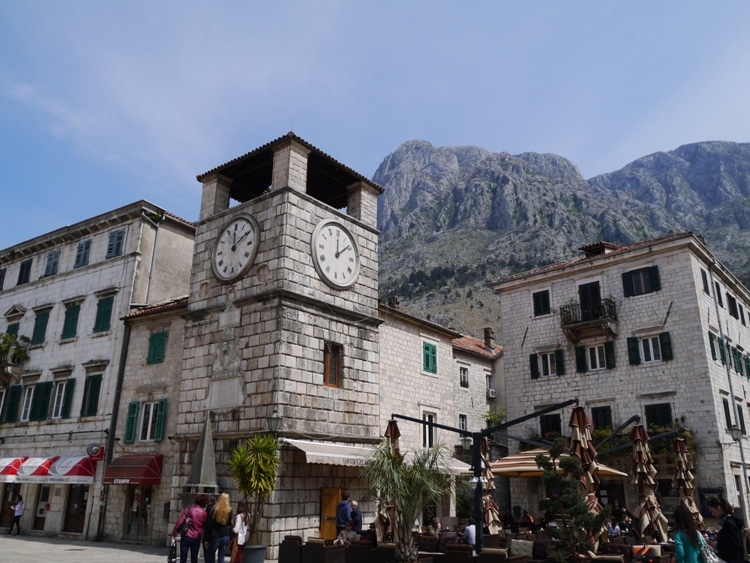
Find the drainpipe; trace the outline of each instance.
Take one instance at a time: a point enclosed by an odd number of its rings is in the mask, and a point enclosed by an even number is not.
[[[155,265],[160,223],[161,218],[163,217],[163,213],[158,214],[156,221],[150,217],[148,213],[144,211],[142,214],[142,218],[147,222],[153,226],[156,232],[154,238],[151,261],[147,286],[147,291],[145,299],[145,304],[150,304],[150,292],[154,271]]]
[[[747,496],[748,476],[743,447],[742,436],[738,440],[743,476],[743,482],[740,487],[740,495],[744,521],[748,522]],[[712,262],[709,266],[709,273],[714,303],[722,346],[725,341],[717,296],[717,286],[714,280],[714,269],[716,262],[714,258]],[[730,396],[733,407],[735,424],[739,419],[738,406],[734,395],[729,357],[729,353],[725,348],[723,351],[727,356],[727,360],[725,364]]]
[[[103,475],[107,467],[112,460],[118,419],[120,400],[121,402],[122,389],[131,333],[131,327],[128,321],[124,320],[124,327],[123,340],[113,401],[112,412],[108,436],[106,444]],[[108,486],[102,483],[101,502],[97,530],[96,541],[103,541],[104,530],[108,500]]]

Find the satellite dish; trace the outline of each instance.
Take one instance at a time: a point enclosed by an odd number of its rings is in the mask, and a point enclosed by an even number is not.
[[[102,451],[102,447],[98,444],[96,444],[92,443],[87,446],[86,451],[87,455],[91,457],[98,457]]]

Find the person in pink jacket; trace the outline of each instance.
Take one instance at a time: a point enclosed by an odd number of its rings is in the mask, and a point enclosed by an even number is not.
[[[197,563],[199,550],[202,540],[203,532],[203,528],[207,518],[207,514],[205,508],[210,502],[210,498],[204,494],[198,494],[194,500],[194,504],[183,510],[174,527],[171,536],[173,541],[184,522],[189,518],[189,524],[186,530],[182,535],[180,541],[180,563],[186,563],[187,559],[188,551],[190,551],[192,563]]]

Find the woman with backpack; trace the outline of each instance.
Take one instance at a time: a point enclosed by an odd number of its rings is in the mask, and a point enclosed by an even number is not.
[[[204,494],[198,494],[194,500],[194,504],[183,510],[174,527],[171,536],[173,542],[179,532],[181,536],[180,543],[180,563],[186,563],[187,559],[188,551],[190,551],[192,563],[197,563],[198,559],[199,548],[201,544],[203,534],[203,530],[207,517],[205,509],[210,500],[208,496]]]

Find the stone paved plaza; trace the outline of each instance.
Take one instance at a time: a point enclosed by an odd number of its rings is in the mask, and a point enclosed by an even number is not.
[[[42,561],[61,563],[166,563],[168,552],[167,547],[158,547],[117,543],[79,541],[28,535],[16,536],[9,536],[4,533],[0,537],[0,560],[15,563],[34,563]],[[200,560],[204,560],[201,553]]]

